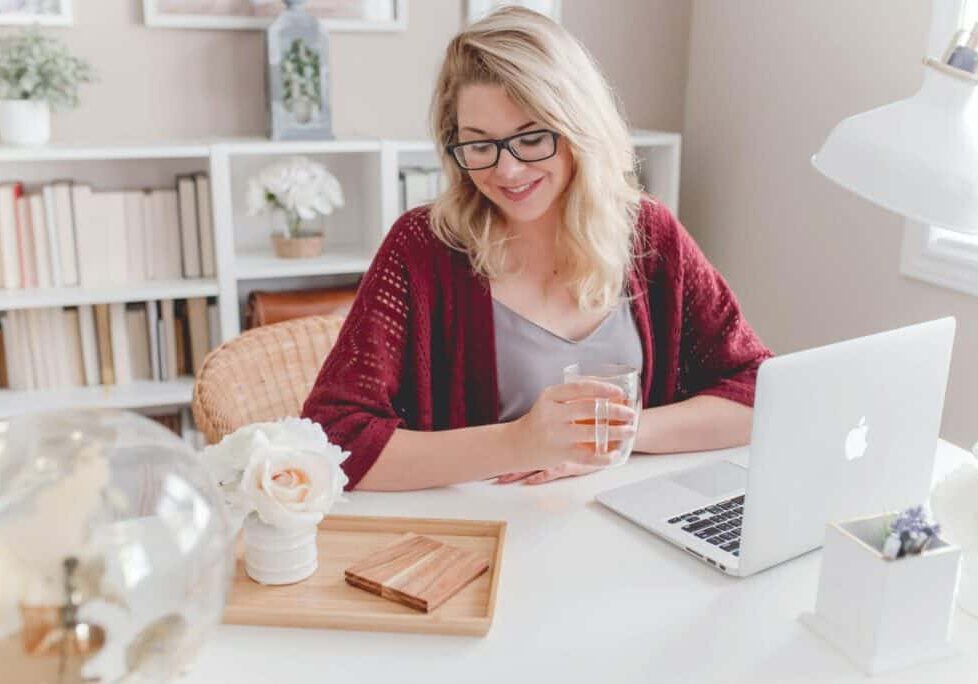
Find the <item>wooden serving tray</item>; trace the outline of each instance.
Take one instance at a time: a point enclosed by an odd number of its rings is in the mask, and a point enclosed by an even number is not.
[[[329,516],[320,523],[318,535],[319,567],[314,575],[297,584],[281,586],[262,586],[245,575],[240,544],[236,569],[224,615],[224,622],[231,624],[450,634],[479,636],[487,634],[492,622],[503,550],[506,522],[494,521],[352,516]],[[431,613],[423,613],[346,584],[344,571],[365,556],[398,540],[406,533],[424,535],[465,550],[482,553],[491,559],[489,569]]]

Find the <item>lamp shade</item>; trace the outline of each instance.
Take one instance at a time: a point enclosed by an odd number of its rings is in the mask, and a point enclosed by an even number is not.
[[[978,103],[975,78],[951,75],[942,65],[932,66],[929,59],[922,88],[912,97],[844,119],[831,132],[820,150],[812,158],[812,164],[829,179],[874,203],[912,219],[940,227],[978,234]]]

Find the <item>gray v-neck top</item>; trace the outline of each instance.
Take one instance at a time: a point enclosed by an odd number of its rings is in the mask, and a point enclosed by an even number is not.
[[[493,308],[500,421],[515,420],[530,410],[544,388],[563,382],[562,368],[572,364],[589,361],[626,364],[635,368],[642,368],[643,354],[640,338],[628,300],[623,300],[589,335],[578,341],[569,340],[540,326],[493,299]]]

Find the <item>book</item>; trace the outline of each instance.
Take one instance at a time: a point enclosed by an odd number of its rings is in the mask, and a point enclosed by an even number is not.
[[[16,208],[16,199],[21,196],[22,189],[19,183],[0,184],[0,257],[2,285],[5,289],[16,289],[20,287],[20,259],[18,243]]]
[[[126,303],[118,302],[109,304],[110,335],[115,384],[128,384],[132,382],[132,375],[129,355],[128,324],[126,317]]]
[[[150,356],[151,352],[148,331],[146,306],[138,304],[126,307],[125,313],[128,337],[131,374],[133,380],[153,380],[153,374]]]
[[[144,214],[147,236],[146,245],[147,249],[148,277],[153,280],[177,280],[183,278],[182,261],[182,251],[179,224],[177,194],[174,189],[151,190],[148,195],[147,210]]]
[[[126,241],[126,281],[130,283],[140,283],[147,280],[147,268],[146,231],[144,223],[144,208],[145,194],[140,191],[132,191],[123,193]]]
[[[198,211],[196,195],[196,183],[193,176],[177,176],[177,183],[180,235],[182,250],[182,273],[184,278],[199,278],[202,272],[201,265],[200,234],[198,223]]]
[[[43,198],[40,194],[27,195],[28,212],[32,229],[36,263],[35,268],[37,276],[37,287],[44,288],[54,287],[51,253],[49,242],[50,233],[46,220],[46,215]]]
[[[194,175],[194,180],[196,184],[197,220],[200,238],[200,248],[201,272],[203,277],[212,278],[216,276],[216,252],[209,178],[207,174],[199,173]]]
[[[71,198],[75,223],[78,273],[79,285],[86,287],[99,287],[111,284],[111,275],[104,263],[106,254],[107,232],[106,221],[100,216],[101,207],[90,186],[83,184],[73,184],[71,188]]]
[[[216,301],[210,300],[207,307],[208,312],[209,346],[210,349],[215,349],[222,344],[220,316],[219,308]]]
[[[100,380],[102,385],[114,385],[116,381],[111,332],[111,326],[109,308],[109,304],[97,304],[93,305],[95,315],[95,326],[99,358]]]
[[[93,305],[80,305],[78,309],[79,317],[79,330],[83,363],[84,385],[89,386],[95,386],[101,384],[101,376],[100,357],[94,310]]]
[[[156,301],[145,301],[147,331],[147,336],[149,344],[151,375],[152,380],[159,381],[163,379],[161,371],[161,345],[159,331],[159,311]]]
[[[22,311],[26,320],[27,336],[27,349],[33,371],[34,389],[49,389],[52,385],[49,369],[46,356],[43,352],[46,337],[44,320],[39,309],[30,309]]]
[[[51,185],[52,202],[54,210],[54,216],[57,226],[57,234],[59,261],[62,286],[77,286],[79,283],[74,204],[72,198],[72,183],[65,181],[58,181]]]
[[[195,377],[202,367],[204,359],[211,348],[210,341],[207,302],[206,298],[187,298],[186,307],[190,343],[191,369]]]
[[[14,390],[22,390],[26,389],[24,374],[26,369],[21,354],[19,333],[16,329],[18,312],[8,311],[0,320],[0,328],[3,338],[3,350],[7,371],[6,386]]]
[[[176,327],[175,320],[174,300],[167,299],[159,301],[161,314],[160,319],[162,332],[160,336],[161,352],[161,372],[163,380],[175,380],[178,376]]]
[[[85,374],[80,322],[80,311],[76,308],[68,308],[63,311],[65,336],[70,385],[74,387],[81,387],[87,385]]]
[[[174,329],[176,360],[176,376],[181,377],[191,373],[190,356],[189,333],[187,321],[187,314],[184,300],[174,300]]]
[[[51,360],[53,387],[72,387],[72,382],[67,334],[64,311],[62,307],[53,307],[44,310],[47,316],[47,328],[50,335],[49,340],[50,344],[46,352]]]
[[[55,205],[54,188],[50,185],[46,185],[42,188],[41,195],[45,226],[47,231],[47,244],[50,262],[52,287],[62,287],[64,283],[61,264],[60,243],[58,232],[58,223]]]
[[[21,195],[15,201],[16,226],[18,247],[19,273],[19,288],[34,288],[38,286],[33,230],[30,219],[29,202],[27,196]]]

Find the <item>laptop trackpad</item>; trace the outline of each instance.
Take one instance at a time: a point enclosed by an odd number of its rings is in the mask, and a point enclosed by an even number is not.
[[[719,461],[719,462],[683,471],[669,478],[675,482],[704,496],[712,498],[744,489],[747,481],[747,472],[745,468],[728,461]]]

